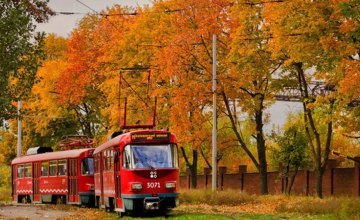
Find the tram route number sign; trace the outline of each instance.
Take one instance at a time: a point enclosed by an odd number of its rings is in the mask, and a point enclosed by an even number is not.
[[[168,133],[135,133],[131,135],[131,140],[134,142],[153,141],[169,141],[170,139],[170,134]]]

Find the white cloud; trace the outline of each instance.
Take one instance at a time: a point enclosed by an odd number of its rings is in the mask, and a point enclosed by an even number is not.
[[[43,31],[47,33],[54,33],[59,36],[68,37],[77,24],[86,13],[94,12],[90,9],[100,12],[108,7],[111,7],[115,4],[125,5],[132,6],[142,6],[147,4],[150,5],[152,0],[78,0],[50,0],[48,5],[53,11],[58,12],[64,12],[83,13],[85,14],[64,15],[58,15],[51,17],[47,23],[37,24],[37,31]]]

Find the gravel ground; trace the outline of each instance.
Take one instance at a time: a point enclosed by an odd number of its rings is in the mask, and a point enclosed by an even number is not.
[[[28,219],[33,220],[46,219],[53,220],[66,217],[71,215],[75,213],[74,211],[68,210],[55,210],[47,208],[43,205],[37,205],[18,204],[14,205],[0,205],[0,219]]]

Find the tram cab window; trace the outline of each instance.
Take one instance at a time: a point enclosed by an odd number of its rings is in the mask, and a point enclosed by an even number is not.
[[[27,165],[26,163],[24,167],[25,171],[25,177],[32,177],[32,168],[31,163],[27,163]]]
[[[94,173],[94,162],[93,158],[84,158],[81,163],[81,171],[82,175],[93,175]]]
[[[123,167],[127,169],[130,169],[130,146],[126,146],[123,153]]]
[[[41,167],[41,176],[48,176],[48,170],[49,162],[42,162]]]
[[[57,168],[57,161],[50,161],[50,165],[49,169],[50,173],[49,171],[49,176],[56,176]]]
[[[123,167],[130,169],[153,168],[178,168],[178,160],[177,149],[176,145],[170,144],[166,144],[164,145],[129,145],[125,147],[123,157]]]
[[[23,178],[24,176],[24,171],[23,173],[24,167],[24,165],[18,165],[17,170],[18,172],[17,177],[19,178]]]
[[[58,163],[58,175],[61,176],[65,176],[66,174],[66,160],[59,160]]]

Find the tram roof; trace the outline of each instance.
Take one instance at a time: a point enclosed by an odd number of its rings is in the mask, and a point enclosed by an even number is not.
[[[110,147],[118,145],[123,141],[125,143],[130,143],[131,141],[131,136],[134,134],[168,134],[173,137],[170,140],[176,141],[176,139],[171,132],[162,130],[138,130],[136,131],[132,131],[121,134],[107,141],[99,146],[95,149],[94,154],[98,153]]]
[[[49,152],[40,154],[32,155],[28,155],[17,158],[15,158],[12,162],[12,164],[26,163],[38,161],[43,161],[59,159],[75,158],[79,157],[82,153],[92,150],[94,150],[94,148],[87,148],[85,149],[76,149],[63,151]]]

